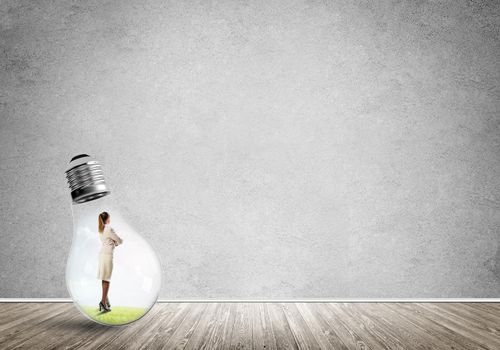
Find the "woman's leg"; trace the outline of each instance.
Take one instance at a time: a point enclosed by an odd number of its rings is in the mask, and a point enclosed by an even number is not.
[[[110,283],[111,282],[102,280],[102,297],[101,301],[105,306],[106,304],[106,302],[109,289]]]

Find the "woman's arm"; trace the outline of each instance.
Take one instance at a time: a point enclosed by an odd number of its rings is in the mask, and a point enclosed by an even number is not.
[[[123,241],[116,233],[113,228],[110,228],[110,232],[109,235],[111,239],[115,242],[115,246],[117,246],[123,243]]]

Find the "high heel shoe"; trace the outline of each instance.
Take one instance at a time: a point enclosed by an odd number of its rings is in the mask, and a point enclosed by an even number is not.
[[[105,305],[101,302],[99,302],[99,311],[105,310],[104,311],[104,312],[108,312],[112,310],[110,309]]]

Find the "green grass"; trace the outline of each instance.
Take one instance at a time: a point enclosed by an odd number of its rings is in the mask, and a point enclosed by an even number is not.
[[[108,312],[100,312],[97,307],[90,307],[86,306],[88,307],[83,307],[84,312],[92,319],[98,322],[109,325],[120,325],[129,323],[134,321],[138,319],[144,315],[147,310],[143,308],[132,307],[128,307],[112,306],[112,311]]]

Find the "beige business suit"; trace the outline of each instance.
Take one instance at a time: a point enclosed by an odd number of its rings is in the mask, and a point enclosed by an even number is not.
[[[113,254],[115,246],[122,244],[123,240],[117,235],[110,225],[105,225],[103,232],[99,234],[100,239],[102,244],[101,250],[99,254],[98,267],[98,271],[97,278],[109,282],[111,278],[113,267]]]

